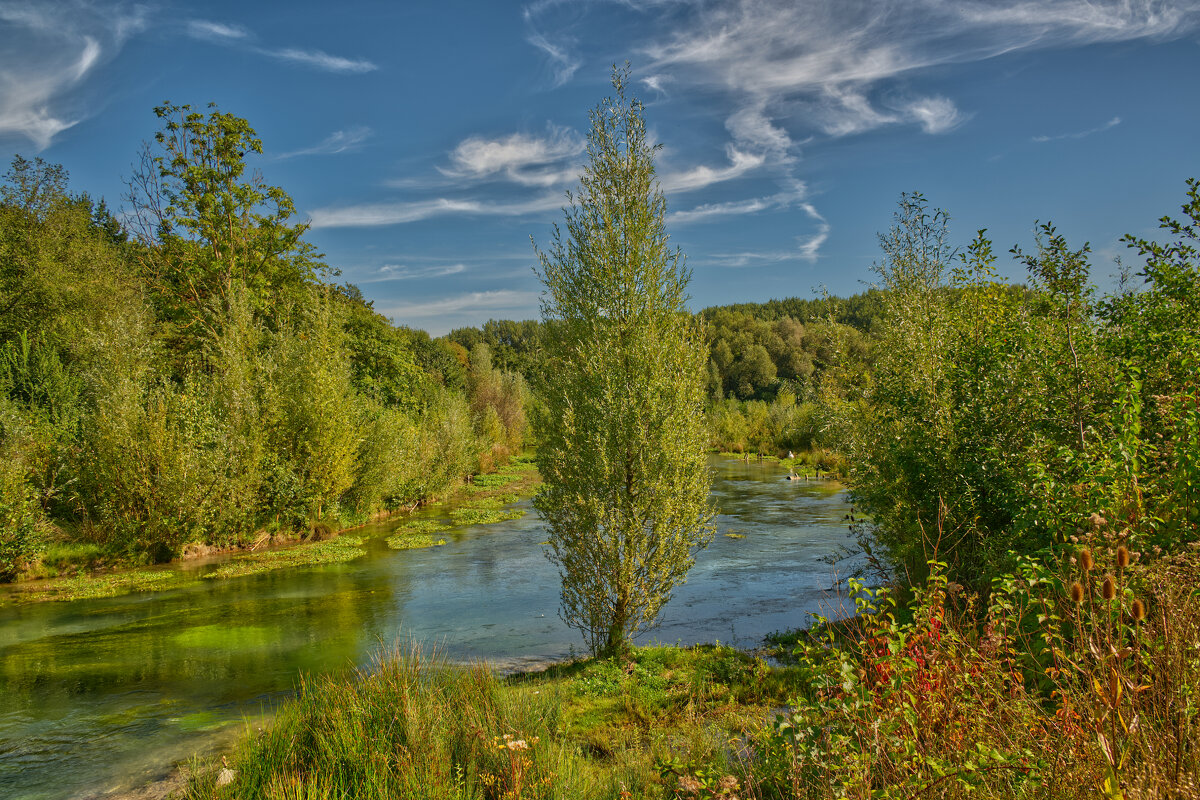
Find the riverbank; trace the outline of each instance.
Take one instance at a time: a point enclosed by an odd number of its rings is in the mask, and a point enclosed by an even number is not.
[[[795,637],[792,665],[775,666],[727,646],[639,647],[618,658],[576,661],[502,679],[484,666],[454,668],[412,646],[355,675],[308,680],[267,729],[247,735],[228,758],[195,765],[179,797],[195,800],[291,798],[602,798],[799,800],[803,798],[1092,798],[1195,797],[1200,765],[1194,697],[1200,678],[1199,552],[1179,553],[1138,563],[1127,551],[1091,552],[1086,562],[1064,564],[1069,592],[1049,567],[1029,561],[1019,574],[999,583],[984,616],[947,581],[939,566],[900,608],[890,590],[857,588],[858,617],[816,625]]]
[[[396,550],[438,545],[436,534],[449,528],[428,518],[444,509],[452,522],[464,524],[486,524],[512,519],[520,514],[504,507],[533,495],[540,480],[530,456],[514,456],[494,473],[474,476],[470,482],[463,482],[446,496],[411,508],[377,516],[368,522],[334,531],[318,526],[305,537],[272,538],[264,536],[245,546],[221,549],[196,546],[185,549],[185,557],[154,567],[106,567],[65,576],[31,579],[0,587],[0,607],[19,604],[114,597],[126,594],[177,588],[199,580],[216,580],[270,571],[344,562],[360,557],[364,552],[365,538],[355,533],[370,523],[395,522],[395,531],[387,543]]]
[[[800,685],[796,668],[772,668],[762,660],[727,646],[636,648],[620,659],[575,661],[501,679],[486,666],[454,667],[414,645],[388,655],[371,669],[349,677],[304,681],[295,699],[284,706],[269,729],[245,737],[233,754],[193,768],[183,798],[348,797],[534,797],[641,798],[689,796],[738,796],[748,754],[765,746],[766,724]]]

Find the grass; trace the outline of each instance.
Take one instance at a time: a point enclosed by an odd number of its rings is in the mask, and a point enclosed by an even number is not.
[[[382,658],[372,670],[345,677],[302,681],[295,700],[283,707],[268,731],[248,734],[229,763],[234,782],[225,789],[215,786],[223,764],[198,765],[184,796],[190,798],[442,798],[674,798],[682,777],[697,775],[711,783],[731,779],[737,741],[767,720],[795,683],[794,673],[770,669],[765,663],[727,647],[641,648],[618,660],[590,660],[552,667],[544,672],[500,679],[484,666],[453,667],[413,646]]]

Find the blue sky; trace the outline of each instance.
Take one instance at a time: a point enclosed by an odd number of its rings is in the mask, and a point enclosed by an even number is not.
[[[152,108],[165,100],[218,107],[248,119],[264,141],[265,154],[252,165],[293,196],[319,250],[389,318],[436,334],[491,318],[536,318],[539,292],[530,237],[545,246],[581,163],[589,109],[608,93],[611,64],[629,60],[653,136],[664,145],[657,168],[668,198],[668,229],[693,270],[692,306],[860,291],[871,281],[878,241],[902,191],[919,191],[951,214],[955,238],[962,243],[986,226],[1001,253],[1018,242],[1029,249],[1035,220],[1053,220],[1073,244],[1093,243],[1095,284],[1110,287],[1123,233],[1153,235],[1159,216],[1179,210],[1186,178],[1200,174],[1200,0],[1046,0],[1040,3],[969,0],[664,0],[492,2],[196,3],[0,2],[0,154],[41,155],[68,168],[73,188],[118,201],[140,144],[157,130]],[[1006,257],[1002,265],[1012,277],[1022,274]]]

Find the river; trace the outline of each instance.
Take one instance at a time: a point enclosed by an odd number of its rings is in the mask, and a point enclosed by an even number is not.
[[[366,664],[381,649],[408,637],[436,646],[451,661],[486,659],[507,670],[567,657],[581,646],[581,638],[557,617],[558,574],[544,556],[546,532],[526,501],[527,514],[516,521],[452,529],[442,547],[394,552],[383,542],[397,521],[370,526],[367,555],[346,563],[190,583],[177,589],[107,598],[0,608],[0,797],[10,800],[78,800],[123,791],[163,777],[175,763],[240,731],[288,693],[300,674],[335,672]],[[780,466],[714,457],[713,497],[719,511],[716,536],[664,611],[660,625],[638,641],[688,644],[717,641],[754,648],[768,632],[806,625],[812,612],[838,613],[834,568],[824,559],[849,543],[846,496],[835,484],[785,480]]]

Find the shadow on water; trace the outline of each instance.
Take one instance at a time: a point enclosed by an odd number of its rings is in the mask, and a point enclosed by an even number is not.
[[[164,777],[174,762],[228,739],[290,692],[299,673],[335,672],[368,663],[372,653],[403,635],[437,643],[450,660],[490,659],[503,668],[519,668],[567,656],[581,641],[558,617],[558,575],[544,555],[546,532],[531,510],[519,520],[447,530],[443,547],[394,552],[382,542],[398,523],[369,527],[366,554],[351,562],[188,584],[174,590],[112,598],[18,606],[0,609],[0,797],[27,800],[93,797]],[[829,613],[835,575],[822,558],[848,542],[845,496],[836,484],[786,481],[779,466],[714,458],[714,500],[720,512],[717,535],[666,608],[661,624],[641,640],[684,644],[715,640],[753,647],[769,632],[804,625],[815,610]]]

